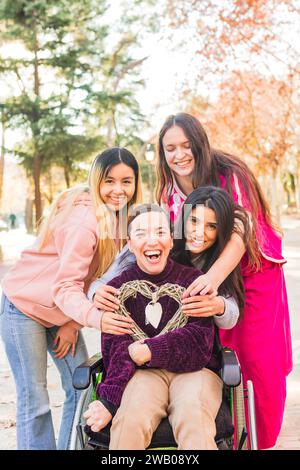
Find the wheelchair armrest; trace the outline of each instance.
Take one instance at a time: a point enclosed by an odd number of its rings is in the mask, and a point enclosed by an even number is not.
[[[103,371],[103,360],[100,353],[97,353],[79,366],[75,369],[73,374],[72,381],[74,388],[80,390],[87,389],[90,384],[92,374],[97,373]]]
[[[223,380],[224,384],[228,386],[235,387],[239,385],[241,381],[241,374],[240,365],[236,353],[231,349],[226,347],[221,350],[222,359],[221,374],[221,379]]]

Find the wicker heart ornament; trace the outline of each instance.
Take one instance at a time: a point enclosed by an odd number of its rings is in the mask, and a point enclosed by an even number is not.
[[[160,322],[163,313],[161,304],[158,302],[159,298],[166,295],[178,302],[178,309],[162,330],[157,333],[157,336],[161,335],[167,332],[183,326],[187,323],[188,317],[182,312],[181,305],[181,298],[185,288],[176,284],[167,283],[158,287],[157,285],[145,280],[135,280],[124,283],[119,289],[120,292],[119,297],[120,303],[118,313],[126,317],[131,317],[125,306],[126,300],[131,297],[135,297],[138,293],[150,300],[145,309],[145,323],[148,323],[157,328]],[[146,334],[136,322],[134,322],[131,336],[136,341],[143,339],[148,338]]]

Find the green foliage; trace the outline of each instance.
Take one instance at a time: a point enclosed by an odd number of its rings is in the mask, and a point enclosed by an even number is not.
[[[82,162],[90,160],[91,155],[110,145],[121,145],[137,148],[142,143],[138,133],[144,121],[134,94],[143,84],[139,77],[140,66],[146,58],[136,58],[131,54],[138,42],[137,24],[139,19],[137,14],[129,11],[118,20],[118,41],[110,41],[113,28],[104,18],[109,4],[103,0],[1,0],[0,5],[0,44],[18,44],[24,52],[20,57],[0,57],[0,79],[11,84],[11,93],[4,102],[6,122],[10,127],[23,131],[24,138],[14,149],[29,176],[34,176],[39,161],[40,174],[36,175],[35,182],[54,165],[64,169],[66,176],[76,179]],[[139,2],[133,0],[133,7],[138,6]],[[140,8],[140,17],[143,12]]]
[[[146,188],[147,200],[147,202],[155,202],[155,185],[156,177],[155,166],[151,163],[147,161],[143,160],[139,162],[139,165],[141,173],[141,177],[144,188]]]

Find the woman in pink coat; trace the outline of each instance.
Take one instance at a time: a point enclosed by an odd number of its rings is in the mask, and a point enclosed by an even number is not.
[[[286,261],[282,255],[281,237],[271,218],[270,211],[257,181],[247,165],[238,158],[228,154],[211,149],[206,133],[198,120],[189,114],[181,113],[167,118],[159,133],[158,152],[158,175],[157,198],[169,213],[175,225],[186,197],[197,187],[211,185],[222,187],[229,192],[235,202],[247,210],[252,226],[252,235],[246,252],[242,238],[234,232],[224,251],[207,273],[192,283],[185,293],[183,301],[186,313],[195,316],[201,315],[201,307],[192,305],[200,298],[195,295],[217,292],[218,288],[240,261],[245,289],[245,307],[243,319],[231,330],[224,330],[220,332],[223,344],[236,350],[241,364],[244,381],[252,380],[254,385],[259,449],[274,447],[282,424],[286,394],[286,377],[292,369],[292,359],[289,314],[283,269],[283,265]]]

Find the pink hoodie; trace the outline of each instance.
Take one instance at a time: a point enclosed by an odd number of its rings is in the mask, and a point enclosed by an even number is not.
[[[97,244],[98,246],[97,223],[93,202],[88,194],[83,194],[74,203],[66,218],[65,222],[51,233],[44,247],[40,251],[39,246],[40,241],[38,237],[33,245],[22,252],[21,258],[7,274],[2,283],[2,288],[5,294],[16,307],[25,314],[45,326],[62,325],[68,322],[72,319],[84,326],[94,327],[100,329],[101,312],[86,298],[86,292],[98,265]]]

